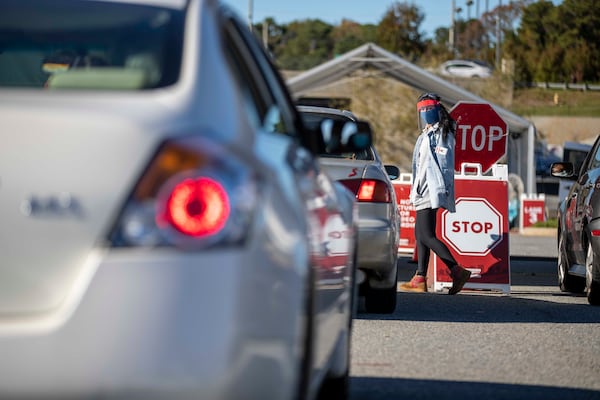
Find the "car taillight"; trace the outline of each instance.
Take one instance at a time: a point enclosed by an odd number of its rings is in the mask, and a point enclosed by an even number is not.
[[[600,230],[591,230],[591,235],[596,237],[599,236],[600,236]]]
[[[389,189],[385,182],[379,180],[369,179],[349,179],[340,181],[343,185],[356,195],[356,199],[360,202],[368,202],[387,203],[391,202],[391,197]]]
[[[118,247],[145,246],[175,246],[193,249],[216,245],[227,245],[241,242],[245,237],[257,200],[257,179],[251,168],[233,153],[211,142],[195,137],[188,137],[167,141],[161,146],[142,175],[125,205],[109,237],[112,245]]]
[[[166,218],[175,228],[184,234],[199,237],[215,234],[224,227],[230,213],[228,194],[220,183],[212,179],[204,177],[193,179],[187,179],[176,185],[168,199],[166,209]]]

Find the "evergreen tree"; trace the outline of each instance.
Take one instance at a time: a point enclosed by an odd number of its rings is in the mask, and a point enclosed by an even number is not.
[[[392,4],[384,15],[377,28],[377,44],[386,49],[392,52],[400,55],[410,60],[415,60],[419,58],[424,51],[425,47],[420,29],[420,26],[424,19],[424,15],[416,5],[405,2],[396,2]]]

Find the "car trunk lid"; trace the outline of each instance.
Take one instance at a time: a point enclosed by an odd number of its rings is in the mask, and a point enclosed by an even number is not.
[[[73,284],[82,273],[92,249],[103,242],[122,204],[157,143],[145,134],[142,127],[116,114],[81,109],[76,113],[67,107],[53,107],[47,103],[38,107],[33,104],[26,107],[4,104],[0,110],[2,154],[0,158],[0,292],[0,314],[7,315],[42,312],[59,307],[73,288]]]

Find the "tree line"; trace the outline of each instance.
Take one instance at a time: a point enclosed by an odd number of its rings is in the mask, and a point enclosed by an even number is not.
[[[565,0],[557,6],[550,1],[516,0],[500,5],[476,18],[455,18],[454,35],[450,35],[452,27],[438,27],[431,38],[426,37],[421,28],[425,15],[417,4],[397,1],[389,6],[377,24],[362,24],[349,20],[343,20],[337,25],[331,25],[319,19],[297,20],[287,24],[279,24],[271,17],[253,25],[254,32],[268,49],[279,68],[287,70],[305,70],[311,68],[368,42],[372,42],[422,67],[434,67],[446,60],[456,58],[480,60],[499,67],[500,58],[514,62],[513,78],[515,82],[600,82],[600,0]]]

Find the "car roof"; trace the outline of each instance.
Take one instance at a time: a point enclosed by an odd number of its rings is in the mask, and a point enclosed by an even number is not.
[[[189,0],[99,0],[101,1],[133,4],[144,5],[159,6],[167,8],[173,8],[180,9],[184,8],[188,1]]]

